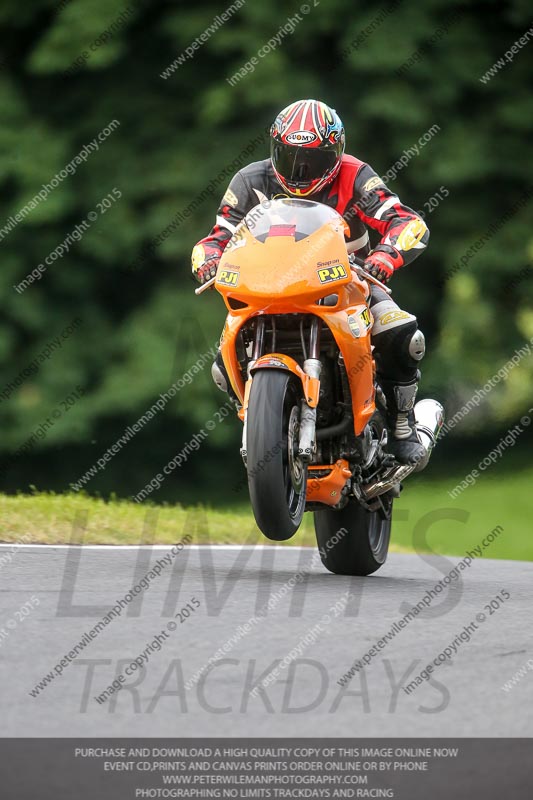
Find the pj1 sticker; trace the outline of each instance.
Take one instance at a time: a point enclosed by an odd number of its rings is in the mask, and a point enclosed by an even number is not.
[[[237,271],[229,270],[221,270],[220,274],[217,275],[216,283],[228,286],[233,287],[237,286],[239,281],[239,274]]]
[[[342,264],[339,263],[334,265],[321,267],[317,271],[318,277],[321,283],[328,283],[347,278],[347,272],[345,268]]]

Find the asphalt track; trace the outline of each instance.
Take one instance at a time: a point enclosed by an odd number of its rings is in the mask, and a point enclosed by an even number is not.
[[[169,548],[23,546],[0,564],[0,714],[3,737],[44,736],[432,736],[533,737],[533,671],[528,671],[508,693],[500,687],[533,656],[531,601],[533,563],[479,559],[392,639],[344,688],[336,682],[408,610],[459,560],[392,554],[383,569],[367,579],[332,576],[315,560],[311,549],[283,547],[186,547],[117,618],[112,620],[35,698],[29,692],[134,584]],[[223,660],[188,690],[184,685],[235,632],[284,586],[287,591],[247,633],[229,646]],[[486,615],[468,642],[462,642],[453,658],[435,668],[431,678],[407,695],[403,688],[480,614]],[[103,704],[94,700],[158,635],[162,638],[161,650],[152,652],[146,667]],[[259,676],[265,676],[296,648],[271,684],[255,695],[249,694]],[[198,600],[201,605],[181,622],[173,614]],[[484,607],[503,590],[511,596],[492,611]],[[346,593],[350,593],[348,605],[336,617],[333,609]],[[322,630],[302,640],[321,619]],[[12,548],[0,545],[0,559]],[[303,579],[286,586],[297,572]]]

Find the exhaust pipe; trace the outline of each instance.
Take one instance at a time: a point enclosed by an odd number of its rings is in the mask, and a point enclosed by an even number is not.
[[[444,409],[440,403],[431,399],[424,399],[415,404],[414,413],[418,437],[425,450],[424,456],[414,465],[398,465],[391,468],[379,479],[360,488],[363,500],[370,500],[390,490],[414,472],[421,472],[427,465],[441,429],[444,422]]]
[[[424,399],[415,404],[414,411],[417,433],[420,440],[426,451],[426,455],[416,464],[414,471],[419,472],[423,470],[428,464],[432,451],[435,445],[444,422],[444,410],[442,405],[437,401],[430,399]]]
[[[382,477],[382,478],[364,486],[361,489],[362,499],[368,501],[373,499],[378,496],[383,494],[397,486],[403,480],[409,476],[414,470],[413,465],[398,465],[388,469]]]

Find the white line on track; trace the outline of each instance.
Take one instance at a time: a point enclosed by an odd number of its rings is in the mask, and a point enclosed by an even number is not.
[[[62,544],[20,544],[14,543],[0,543],[0,552],[4,549],[11,549],[16,548],[16,550],[29,549],[60,549],[77,548],[103,550],[133,550],[143,548],[157,550],[169,550],[176,543],[165,545],[158,544],[156,545],[104,545],[84,544],[80,545]],[[270,549],[296,551],[297,550],[314,550],[314,547],[291,545],[292,546],[269,545],[260,544],[256,545],[228,545],[207,544],[203,545],[184,545],[188,549],[204,549],[208,548],[222,550],[245,550]]]

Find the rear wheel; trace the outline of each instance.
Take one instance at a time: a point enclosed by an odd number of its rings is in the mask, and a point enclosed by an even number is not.
[[[247,412],[247,466],[249,493],[256,522],[264,535],[273,540],[287,540],[295,534],[301,523],[306,504],[307,467],[298,456],[300,413],[302,394],[301,386],[291,373],[269,369],[257,371],[253,379]]]
[[[317,542],[322,561],[328,570],[336,574],[359,576],[369,575],[381,567],[385,561],[388,553],[392,520],[392,499],[385,496],[382,500],[385,511],[368,511],[355,501],[351,502],[343,509],[318,511],[314,512],[314,520]]]

